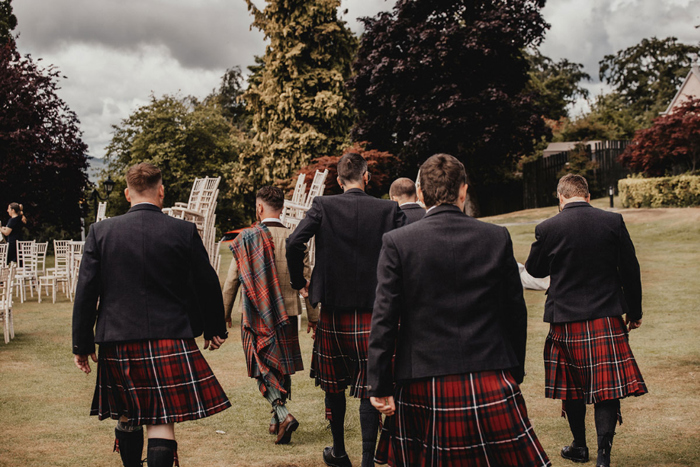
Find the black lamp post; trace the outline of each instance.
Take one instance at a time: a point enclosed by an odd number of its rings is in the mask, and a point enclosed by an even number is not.
[[[98,206],[98,201],[106,201],[109,197],[115,186],[115,182],[111,178],[109,175],[107,180],[103,182],[106,194],[104,198],[100,195],[97,189],[97,185],[93,190],[91,196],[93,200],[94,205],[95,217],[95,221],[97,220]]]

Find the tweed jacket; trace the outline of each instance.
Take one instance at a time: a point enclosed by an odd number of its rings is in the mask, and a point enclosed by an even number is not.
[[[407,220],[406,225],[417,221],[423,219],[426,213],[426,211],[420,204],[416,203],[406,203],[399,206],[406,216]]]
[[[192,338],[202,334],[209,340],[214,336],[227,337],[219,279],[211,264],[195,224],[167,216],[155,205],[145,203],[136,205],[125,214],[96,223],[91,226],[84,248],[73,311],[73,354],[86,355],[94,352],[95,344],[162,339]]]
[[[377,271],[378,282],[369,341],[368,362],[369,395],[377,397],[393,395],[393,383],[432,377],[483,371],[509,369],[517,382],[521,382],[524,374],[527,314],[518,267],[514,257],[511,239],[507,229],[470,218],[455,205],[441,205],[428,212],[422,220],[385,234]]]
[[[336,309],[371,309],[374,303],[376,284],[376,269],[384,233],[403,226],[407,219],[395,201],[377,199],[354,187],[339,195],[314,197],[311,208],[287,241],[287,258],[293,288],[300,289],[307,283],[303,275],[303,255],[306,243],[315,236],[316,258],[309,291],[310,300],[313,305],[320,304]]]
[[[277,270],[277,275],[281,288],[285,307],[288,316],[300,316],[302,309],[298,291],[293,289],[290,284],[290,278],[286,258],[286,240],[292,231],[281,222],[276,223],[269,222],[265,224],[271,234],[275,248],[275,263]],[[226,320],[230,319],[234,305],[240,292],[240,281],[238,268],[235,259],[231,262],[223,288],[223,297]],[[318,308],[311,307],[310,303],[306,300],[307,317],[310,322],[318,322]],[[308,251],[304,257],[304,277],[310,277],[310,270],[308,260]]]
[[[565,205],[562,212],[539,224],[535,230],[536,240],[533,244],[525,267],[533,277],[551,277],[545,305],[544,322],[561,323],[624,315],[633,320],[639,320],[642,316],[642,292],[640,270],[634,247],[621,215],[595,208],[586,202],[573,202]]]

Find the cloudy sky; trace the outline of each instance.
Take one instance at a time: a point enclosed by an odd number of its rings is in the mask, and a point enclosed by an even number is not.
[[[79,116],[85,140],[93,157],[102,157],[111,136],[112,128],[139,106],[147,103],[150,95],[177,94],[204,97],[217,86],[226,68],[238,65],[244,68],[253,63],[253,57],[264,53],[264,37],[258,30],[249,30],[252,19],[243,0],[14,0],[12,4],[19,23],[15,31],[20,33],[18,44],[20,52],[43,58],[43,63],[56,65],[67,78],[61,81],[60,95]],[[643,38],[676,36],[684,43],[700,42],[700,6],[698,0],[548,0],[543,13],[551,28],[541,49],[544,54],[556,60],[563,58],[582,63],[594,80],[586,85],[594,95],[606,89],[598,81],[598,62],[605,55],[636,44]],[[393,8],[394,0],[342,0],[341,10],[348,10],[344,18],[356,34],[361,33],[361,26],[355,19]],[[576,105],[576,113],[586,108],[585,101]],[[264,7],[264,0],[253,0],[260,8]]]

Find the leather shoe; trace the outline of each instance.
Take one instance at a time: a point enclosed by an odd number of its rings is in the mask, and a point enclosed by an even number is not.
[[[561,453],[561,457],[568,460],[579,463],[584,463],[589,461],[589,451],[588,447],[577,447],[570,445],[562,448]]]
[[[323,459],[326,464],[331,467],[352,467],[352,465],[347,454],[339,457],[336,457],[333,452],[333,448],[329,446],[323,449]]]
[[[275,444],[287,444],[290,442],[292,433],[294,431],[298,428],[299,422],[289,413],[285,419],[279,426],[277,437]]]
[[[272,435],[274,435],[278,433],[279,429],[279,423],[271,423],[269,426],[269,433]]]

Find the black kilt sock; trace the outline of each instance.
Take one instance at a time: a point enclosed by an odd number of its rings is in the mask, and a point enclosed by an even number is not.
[[[616,399],[595,403],[595,420],[598,444],[598,450],[597,465],[609,466],[610,462],[610,455],[613,438],[615,434],[615,429],[618,419],[618,415],[620,404],[619,399]]]
[[[115,446],[114,450],[119,452],[124,467],[141,467],[143,445],[143,431],[142,427],[131,427],[119,422],[115,430]]]
[[[177,445],[177,441],[158,438],[149,438],[148,443],[147,459],[148,467],[172,467],[176,457]]]
[[[568,400],[564,401],[567,418],[574,440],[573,447],[587,447],[586,438],[585,418],[586,412],[586,405],[584,399],[576,399],[574,400]]]
[[[360,421],[362,436],[362,467],[374,467],[374,458],[379,427],[380,417],[379,412],[373,407],[369,399],[361,399],[359,410],[360,416]]]
[[[346,403],[345,393],[325,393],[325,403],[326,407],[330,412],[331,417],[330,424],[333,441],[333,453],[336,457],[340,457],[346,455],[344,440],[344,425],[346,409]]]

